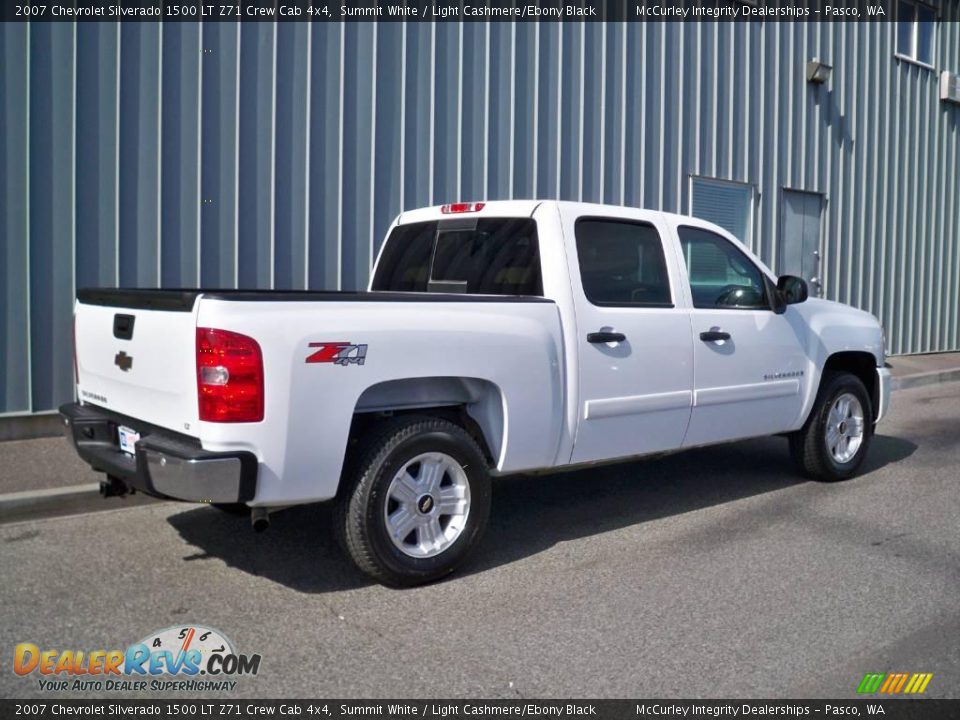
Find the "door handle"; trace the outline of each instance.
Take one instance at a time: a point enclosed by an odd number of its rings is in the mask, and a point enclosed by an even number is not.
[[[705,342],[709,342],[725,340],[729,340],[731,336],[728,332],[710,330],[712,331],[705,331],[700,333],[700,339]]]
[[[587,335],[587,341],[590,343],[602,343],[623,342],[626,338],[625,334],[617,332],[602,331],[598,332],[592,332]]]

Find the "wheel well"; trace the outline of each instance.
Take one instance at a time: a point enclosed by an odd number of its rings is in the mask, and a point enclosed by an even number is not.
[[[399,379],[380,383],[367,389],[360,397],[355,408],[350,433],[351,447],[377,423],[385,417],[414,414],[439,417],[459,425],[475,439],[491,465],[496,465],[504,440],[504,405],[500,389],[491,382],[476,378],[444,377]]]
[[[824,372],[828,371],[847,372],[856,376],[865,386],[870,396],[873,413],[875,419],[879,404],[879,392],[876,369],[876,359],[871,353],[862,351],[845,351],[831,355],[827,360],[824,366]]]
[[[411,409],[400,409],[392,411],[362,412],[355,414],[352,419],[348,443],[348,447],[355,447],[359,441],[379,423],[387,418],[408,415],[428,416],[444,419],[457,425],[465,430],[477,443],[490,466],[496,465],[496,459],[492,454],[489,446],[480,425],[467,412],[466,406],[442,406]]]

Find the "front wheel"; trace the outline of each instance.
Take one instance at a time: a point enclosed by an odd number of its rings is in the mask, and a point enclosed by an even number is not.
[[[446,420],[423,416],[402,416],[388,420],[375,430],[371,440],[360,449],[344,474],[344,486],[337,503],[337,529],[341,542],[356,565],[364,572],[380,582],[392,586],[412,586],[435,580],[451,572],[463,562],[479,540],[487,525],[491,499],[490,481],[484,456],[474,439],[460,427]]]
[[[864,459],[873,435],[873,410],[869,394],[860,379],[850,373],[829,371],[824,374],[814,406],[803,428],[789,436],[791,455],[804,473],[818,481],[835,481],[845,479],[855,474]]]

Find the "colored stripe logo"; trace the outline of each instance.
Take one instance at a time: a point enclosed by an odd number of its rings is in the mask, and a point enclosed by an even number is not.
[[[932,673],[866,673],[857,689],[857,694],[923,694],[933,676]]]

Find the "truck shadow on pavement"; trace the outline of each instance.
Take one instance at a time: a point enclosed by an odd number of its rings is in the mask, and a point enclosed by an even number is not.
[[[560,543],[718,505],[811,482],[798,475],[789,458],[785,439],[763,438],[609,466],[539,476],[517,475],[494,480],[492,517],[484,541],[455,577],[463,577],[532,556]],[[324,593],[361,587],[372,583],[352,565],[333,538],[329,504],[292,508],[275,514],[269,531],[254,534],[247,518],[227,515],[212,508],[193,509],[170,516],[168,522],[197,551],[184,556],[186,563],[217,558],[232,567],[306,593]],[[864,475],[912,456],[918,445],[906,439],[877,435],[861,471]]]

